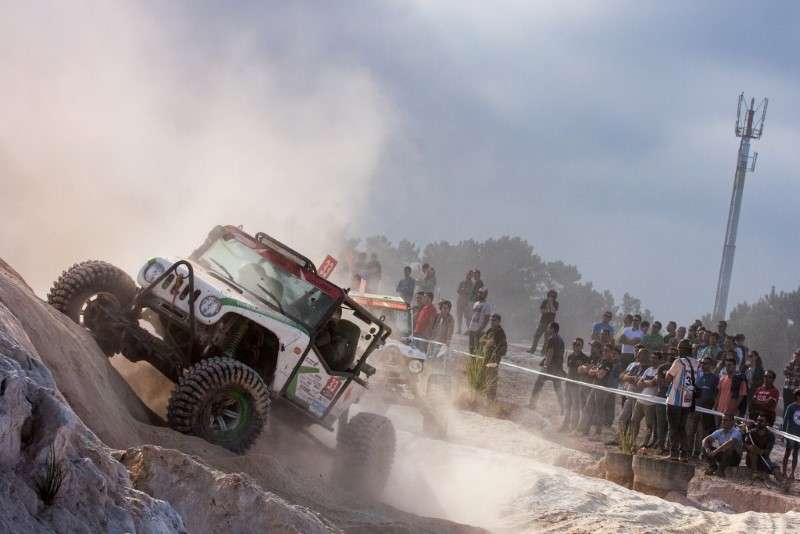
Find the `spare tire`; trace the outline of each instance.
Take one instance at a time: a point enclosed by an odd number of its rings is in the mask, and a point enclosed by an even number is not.
[[[336,463],[334,471],[335,481],[338,485],[361,496],[378,497],[386,486],[393,462],[396,446],[396,434],[392,423],[386,416],[362,412],[351,418],[338,436]]]
[[[54,284],[47,295],[48,303],[74,321],[92,332],[101,348],[109,356],[119,351],[119,332],[107,320],[109,311],[117,312],[126,308],[130,305],[137,291],[136,285],[129,275],[120,269],[106,262],[95,260],[90,260],[74,265],[63,273]]]
[[[224,357],[214,357],[199,362],[184,372],[169,399],[167,417],[169,426],[181,432],[192,434],[237,453],[244,453],[257,438],[268,418],[270,405],[269,388],[256,371],[239,361]]]

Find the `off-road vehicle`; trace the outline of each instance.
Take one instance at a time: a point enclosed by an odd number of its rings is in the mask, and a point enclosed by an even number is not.
[[[346,474],[342,481],[356,490],[378,492],[387,480],[395,449],[395,432],[391,422],[382,415],[360,412],[348,420],[348,408],[367,390],[367,381],[376,370],[366,362],[370,354],[385,343],[391,332],[390,327],[348,296],[348,292],[318,275],[314,264],[306,257],[262,232],[253,237],[235,226],[217,226],[210,233],[204,243],[186,259],[156,257],[146,262],[138,273],[138,286],[123,270],[102,261],[88,261],[74,265],[57,280],[47,296],[50,304],[90,331],[103,351],[109,356],[120,353],[131,361],[145,360],[176,384],[168,403],[167,424],[180,432],[193,434],[238,453],[246,451],[259,434],[267,420],[272,398],[294,411],[292,417],[300,426],[315,423],[332,431],[338,419],[336,472]]]
[[[378,372],[375,378],[380,387],[371,389],[369,395],[387,404],[411,405],[423,415],[423,430],[426,434],[437,437],[445,437],[447,426],[447,409],[452,393],[452,382],[445,365],[446,347],[413,339],[413,315],[410,306],[399,296],[364,293],[354,293],[351,298],[390,326],[391,334],[383,346],[374,353],[371,360]]]

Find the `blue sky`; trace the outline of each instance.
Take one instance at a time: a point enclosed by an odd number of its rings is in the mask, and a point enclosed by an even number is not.
[[[0,81],[5,89],[0,108],[0,167],[11,193],[0,198],[7,222],[0,231],[5,256],[42,292],[66,264],[90,257],[103,257],[135,271],[144,257],[191,250],[213,223],[232,222],[269,231],[319,256],[335,251],[336,234],[384,235],[421,242],[512,235],[524,236],[545,259],[571,262],[597,287],[635,294],[661,318],[688,321],[711,310],[718,271],[738,143],[733,131],[738,93],[771,99],[756,172],[747,178],[730,303],[755,298],[775,287],[797,289],[800,249],[797,245],[800,153],[800,70],[798,66],[800,4],[793,2],[564,2],[389,1],[327,2],[84,2],[72,5],[44,1],[5,4],[0,19]],[[53,243],[47,263],[25,238],[32,231]]]

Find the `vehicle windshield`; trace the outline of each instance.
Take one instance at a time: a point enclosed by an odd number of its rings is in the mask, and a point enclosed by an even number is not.
[[[272,251],[254,248],[229,234],[225,234],[212,242],[196,259],[202,265],[247,292],[261,302],[306,327],[312,333],[336,303],[335,297],[305,278],[309,275],[297,267],[290,271],[294,266],[283,261]]]

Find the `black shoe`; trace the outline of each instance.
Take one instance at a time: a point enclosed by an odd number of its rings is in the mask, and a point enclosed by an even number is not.
[[[526,352],[530,354],[535,354],[536,350],[534,349],[528,349],[524,352]]]

